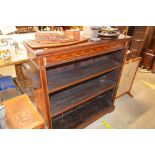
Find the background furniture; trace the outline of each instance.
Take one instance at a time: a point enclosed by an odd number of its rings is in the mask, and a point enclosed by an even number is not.
[[[42,118],[26,94],[19,96],[8,100],[3,102],[2,105],[5,105],[7,114],[7,123],[9,128],[16,129],[37,129],[44,128],[44,122]]]
[[[132,87],[132,85],[134,81],[137,71],[138,68],[141,60],[141,57],[137,57],[139,58],[135,58],[125,62],[125,64],[124,64],[122,73],[119,85],[117,92],[117,97],[119,97],[125,94],[130,94],[128,95],[132,96],[130,92]]]
[[[141,64],[142,67],[149,70],[152,68],[153,60],[154,62],[154,56],[155,58],[154,54],[150,53],[147,53],[147,52],[143,54],[143,58]]]
[[[114,110],[114,102],[121,72],[125,57],[126,49],[128,45],[129,37],[122,36],[118,39],[114,40],[107,40],[96,42],[86,41],[86,42],[68,46],[54,48],[36,49],[32,49],[26,43],[25,45],[28,51],[30,61],[27,63],[30,67],[29,72],[32,80],[37,106],[43,115],[48,124],[49,128],[82,128],[88,125],[103,115]]]
[[[147,45],[146,45],[142,56],[143,56],[142,62],[141,65],[143,68],[150,70],[152,69],[152,72],[154,72],[154,69],[151,68],[154,68],[154,64],[153,66],[155,59],[155,31],[154,27],[150,27],[148,39],[147,37]]]
[[[144,26],[129,26],[128,31],[127,35],[128,34],[130,36],[132,36],[132,40],[129,46],[130,54],[129,52],[128,58],[130,59],[135,58],[141,56],[146,40],[148,34],[149,28],[150,27]]]
[[[0,65],[0,74],[5,75],[10,75],[13,77],[17,87],[15,87],[17,88],[12,90],[2,91],[0,93],[0,97],[4,100],[6,100],[13,97],[18,96],[24,93],[28,94],[33,103],[34,99],[34,96],[32,99],[32,88],[30,88],[30,84],[27,80],[23,74],[22,65],[28,61],[27,52],[23,44],[23,40],[32,39],[36,38],[35,37],[35,33],[30,33],[28,34],[18,34],[4,35],[6,36],[0,35],[0,39],[4,40],[4,39],[9,41],[12,40],[17,42],[18,43],[18,47],[16,51],[16,55],[14,59],[14,57],[9,61],[7,61]],[[11,53],[12,48],[9,49],[10,53]],[[9,38],[11,39],[8,39]]]

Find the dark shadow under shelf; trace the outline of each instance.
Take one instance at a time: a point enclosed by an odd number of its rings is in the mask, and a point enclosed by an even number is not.
[[[79,128],[87,126],[89,123],[90,125],[89,121],[98,119],[100,117],[106,113],[113,111],[114,107],[114,105],[110,105],[110,104],[107,98],[106,99],[106,94],[101,96],[100,96],[80,106],[54,118],[52,122],[53,126],[53,128],[58,129],[66,129]]]
[[[62,89],[73,85],[80,82],[87,80],[105,73],[111,71],[120,67],[120,63],[117,62],[111,59],[105,58],[105,59],[99,62],[94,62],[88,65],[83,66],[79,68],[73,69],[67,70],[69,71],[60,72],[53,75],[50,71],[50,70],[47,72],[48,84],[49,93],[51,93]]]
[[[73,108],[82,104],[94,98],[111,89],[115,87],[116,85],[115,81],[105,76],[103,76],[97,78],[75,86],[65,90],[60,91],[55,93],[50,96],[51,110],[53,118],[54,117]]]

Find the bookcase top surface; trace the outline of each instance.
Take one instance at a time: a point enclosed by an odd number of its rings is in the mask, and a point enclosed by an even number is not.
[[[116,44],[118,42],[124,42],[129,41],[133,38],[132,37],[123,35],[121,35],[116,39],[112,39],[97,41],[98,42],[90,41],[90,40],[80,43],[72,45],[58,47],[42,48],[37,49],[33,49],[30,47],[25,43],[25,45],[28,51],[33,53],[36,56],[42,56],[54,53],[58,53],[64,51],[75,50],[81,48],[85,48],[90,47],[103,45],[110,44]]]

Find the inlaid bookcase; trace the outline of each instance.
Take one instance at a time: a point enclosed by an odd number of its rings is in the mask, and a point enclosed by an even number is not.
[[[34,49],[25,43],[28,52],[29,60],[28,64],[29,66],[27,73],[32,81],[33,85],[36,102],[38,108],[44,117],[47,123],[49,128],[60,129],[64,129],[83,128],[90,124],[105,114],[110,112],[114,110],[114,103],[123,65],[125,60],[126,50],[131,39],[130,37],[126,36],[122,36],[117,39],[113,40],[104,40],[97,42],[88,41],[81,43],[73,45],[60,47],[48,48],[44,48]]]

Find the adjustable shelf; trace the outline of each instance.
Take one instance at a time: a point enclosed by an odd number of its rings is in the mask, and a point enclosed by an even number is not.
[[[81,65],[81,67],[79,62],[73,63],[71,64],[73,68],[70,69],[66,71],[61,71],[61,67],[60,67],[56,69],[60,69],[60,71],[59,72],[54,74],[52,69],[47,71],[49,93],[53,93],[54,92],[62,89],[84,81],[95,77],[107,72],[111,71],[120,67],[120,63],[105,57],[104,59],[104,57],[98,61],[95,61],[95,59],[87,60],[86,60],[88,64],[86,65]],[[79,64],[79,67],[75,67],[76,65],[78,66]],[[89,61],[91,62],[88,62]]]

